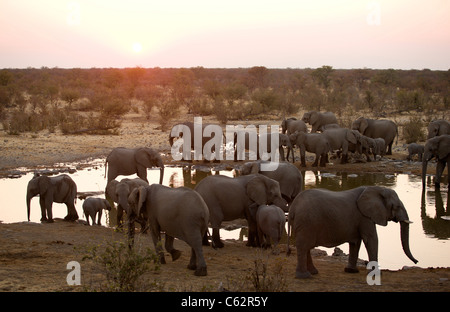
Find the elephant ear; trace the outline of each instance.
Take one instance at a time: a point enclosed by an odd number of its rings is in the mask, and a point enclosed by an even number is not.
[[[352,130],[347,130],[346,139],[353,144],[357,144],[357,138],[355,134]]]
[[[448,136],[444,135],[443,136],[439,136],[437,151],[437,155],[440,160],[444,159],[449,155],[450,147],[450,140]]]
[[[257,175],[249,181],[246,186],[246,190],[247,194],[252,201],[259,205],[263,205],[267,203],[266,187],[264,182],[260,176],[258,175]]]
[[[140,148],[136,151],[135,155],[135,159],[137,163],[145,167],[150,168],[158,165],[158,155],[156,151],[149,148]]]
[[[39,194],[42,195],[46,193],[49,189],[51,182],[49,177],[44,175],[42,176],[37,177],[38,181],[39,189]]]
[[[309,124],[315,124],[318,120],[319,116],[318,112],[313,111],[313,112],[310,113]]]
[[[365,216],[369,218],[374,222],[379,225],[386,226],[390,215],[390,213],[386,203],[385,194],[386,196],[386,189],[378,186],[368,186],[361,194],[357,200],[357,206],[360,212]]]
[[[361,134],[365,134],[364,133],[368,126],[368,122],[366,118],[360,117],[359,119],[360,123],[359,127],[359,131]]]
[[[146,187],[142,186],[141,187],[135,188],[130,194],[128,198],[128,201],[134,213],[138,216],[143,212],[143,207],[146,200],[147,192]]]
[[[250,174],[255,174],[259,173],[260,169],[260,163],[258,162],[253,162],[251,165],[250,170]]]

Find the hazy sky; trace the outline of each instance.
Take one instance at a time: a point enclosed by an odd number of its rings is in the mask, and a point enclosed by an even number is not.
[[[124,1],[106,0],[80,0],[76,1],[56,0],[0,0],[0,68],[53,67],[67,68],[114,67],[193,67],[197,66],[234,68],[239,67],[264,66],[271,68],[314,68],[329,64],[335,68],[372,68],[421,69],[425,68],[446,70],[450,68],[450,0],[398,0],[394,1],[342,0],[177,0],[128,0]]]

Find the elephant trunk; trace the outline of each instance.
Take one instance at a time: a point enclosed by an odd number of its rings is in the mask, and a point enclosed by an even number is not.
[[[428,159],[428,155],[424,154],[426,155],[423,155],[422,168],[422,190],[425,190],[426,182],[425,182],[427,171]]]
[[[164,175],[164,166],[162,163],[160,166],[160,177],[159,184],[162,184]]]
[[[27,204],[27,218],[29,222],[30,220],[30,209],[31,199],[33,198],[32,194],[27,192],[26,200]]]
[[[409,246],[409,223],[412,223],[408,220],[404,220],[406,221],[400,221],[401,233],[401,241],[403,250],[407,257],[416,264],[418,262],[412,255]]]

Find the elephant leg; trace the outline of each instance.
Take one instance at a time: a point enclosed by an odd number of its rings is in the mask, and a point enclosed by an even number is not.
[[[317,167],[318,165],[319,160],[320,158],[320,154],[316,154],[314,164],[313,162],[312,167]]]
[[[341,164],[345,164],[348,163],[348,154],[346,153],[342,153]]]
[[[41,213],[41,217],[40,221],[42,222],[46,222],[47,220],[47,215],[46,202],[45,197],[40,195],[40,200],[39,198],[40,203]]]
[[[312,275],[317,274],[318,274],[318,271],[315,267],[313,263],[310,250],[308,250],[307,253],[307,268],[308,272],[312,274]]]
[[[139,165],[137,167],[137,176],[140,177],[140,178],[148,183],[147,176],[147,168],[143,166]]]
[[[120,228],[122,225],[123,209],[121,205],[119,203],[117,206],[117,226]]]
[[[392,149],[393,141],[389,144],[388,145],[388,149],[386,154],[388,155],[392,155]]]
[[[220,239],[219,227],[213,227],[212,230],[212,238],[213,246],[216,248],[223,248],[224,246],[223,242]]]
[[[151,234],[152,238],[156,253],[158,254],[160,261],[161,264],[166,264],[163,248],[162,249],[161,237],[159,227],[156,229],[155,230],[152,226]]]
[[[350,273],[358,273],[359,271],[356,265],[358,257],[360,247],[361,243],[361,240],[359,240],[355,243],[349,243],[349,254],[348,263],[344,270],[345,272]]]
[[[68,221],[75,221],[79,219],[79,217],[74,204],[74,199],[72,199],[65,203],[67,207],[68,213],[66,217],[64,219]]]
[[[444,171],[446,164],[446,160],[438,160],[436,167],[436,174],[434,183],[436,189],[440,189],[440,185],[441,177]]]
[[[322,167],[326,167],[327,159],[327,154],[325,153],[321,155],[320,158],[320,166]]]
[[[170,253],[172,258],[172,261],[176,261],[181,255],[181,251],[178,250],[173,247],[174,237],[171,236],[167,234],[165,236],[165,247],[166,251]]]
[[[310,255],[309,249],[301,249],[297,247],[297,264],[295,278],[302,279],[311,277],[311,273],[309,272],[307,268],[308,254]]]
[[[98,213],[97,224],[100,225],[101,225],[102,210],[99,210]]]
[[[195,270],[194,275],[197,276],[206,276],[207,274],[207,268],[206,263],[204,259],[203,252],[203,251],[200,244],[199,246],[194,248],[193,246],[191,249],[191,255],[190,262],[188,266],[188,269],[193,269]]]

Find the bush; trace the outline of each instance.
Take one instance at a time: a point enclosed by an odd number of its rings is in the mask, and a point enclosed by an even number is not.
[[[90,290],[110,291],[114,292],[131,291],[141,291],[160,290],[161,286],[155,281],[149,283],[142,278],[144,274],[157,271],[161,268],[156,255],[151,249],[140,250],[136,246],[130,249],[125,241],[119,241],[107,242],[106,247],[95,246],[88,248],[88,254],[85,255],[82,260],[92,260],[95,265],[99,267],[99,271],[103,276],[106,281],[102,281],[98,287],[91,288]]]
[[[416,117],[411,117],[408,122],[403,125],[403,136],[406,141],[407,144],[422,141],[426,140],[425,139],[425,132],[423,128],[423,123],[420,117],[418,116]]]

